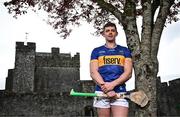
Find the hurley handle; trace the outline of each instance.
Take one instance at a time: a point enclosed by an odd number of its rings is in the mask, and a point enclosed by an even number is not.
[[[72,89],[71,88],[70,95],[73,96],[77,96],[90,97],[108,97],[106,94],[102,93],[86,93],[82,92],[84,93],[80,92],[76,92]],[[127,98],[130,96],[125,94],[125,93],[116,93],[116,98]]]

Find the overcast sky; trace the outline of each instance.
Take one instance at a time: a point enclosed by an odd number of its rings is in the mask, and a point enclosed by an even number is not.
[[[87,79],[91,79],[89,75],[89,65],[90,55],[93,48],[104,44],[104,40],[101,36],[97,37],[93,36],[92,34],[94,31],[93,27],[89,24],[85,23],[79,27],[75,27],[72,33],[68,38],[69,39],[64,40],[58,35],[56,33],[52,28],[52,27],[48,25],[42,20],[43,18],[41,14],[36,14],[31,12],[23,16],[18,17],[18,19],[14,19],[11,15],[7,13],[7,9],[3,5],[1,1],[0,4],[0,57],[0,89],[5,89],[5,81],[7,74],[8,69],[14,68],[15,52],[15,42],[20,41],[25,42],[27,37],[27,42],[36,42],[36,52],[51,52],[51,47],[59,47],[61,53],[71,53],[73,56],[76,52],[80,52],[81,66],[80,64],[81,78],[82,80]],[[180,22],[176,23],[168,24],[166,28],[164,29],[160,45],[158,57],[159,61],[159,73],[158,75],[162,77],[161,80],[162,82],[171,80],[175,78],[180,78],[180,68],[179,70],[180,62],[180,52],[178,52],[180,49],[180,32],[179,34],[180,26]],[[117,38],[117,44],[121,45],[126,46],[125,36],[122,28],[118,26],[118,30],[119,34]],[[134,86],[134,78],[127,82],[127,89],[132,89]],[[28,32],[28,35],[24,34]]]

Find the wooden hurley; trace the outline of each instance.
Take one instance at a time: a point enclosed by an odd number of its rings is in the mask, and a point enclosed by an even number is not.
[[[139,91],[130,92],[126,93],[118,93],[116,94],[116,98],[121,99],[119,98],[124,98],[128,99],[142,107],[146,106],[149,101],[148,97],[147,96],[143,91],[139,90]],[[72,89],[70,93],[71,96],[76,96],[91,97],[99,97],[104,98],[102,97],[107,97],[107,96],[106,94],[92,93],[88,93],[76,92]]]

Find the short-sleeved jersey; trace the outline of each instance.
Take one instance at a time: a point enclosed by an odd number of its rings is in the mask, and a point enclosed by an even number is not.
[[[99,47],[98,47],[93,50],[91,54],[91,62],[96,61],[98,62],[98,67],[99,65],[98,71],[104,80],[106,82],[110,82],[120,77],[120,76],[124,71],[124,65],[125,59],[130,58],[131,58],[131,53],[128,48],[118,45],[114,48],[108,48],[104,45]],[[126,90],[125,84],[117,86],[114,89],[115,92],[125,92]],[[101,91],[101,88],[97,85],[96,87],[96,91]]]

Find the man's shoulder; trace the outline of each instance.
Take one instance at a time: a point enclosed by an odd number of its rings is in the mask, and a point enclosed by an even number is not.
[[[123,46],[119,45],[117,45],[117,47],[123,50],[128,50],[128,47]]]
[[[104,45],[100,45],[102,46],[99,46],[93,49],[96,50],[100,50],[104,49]]]

